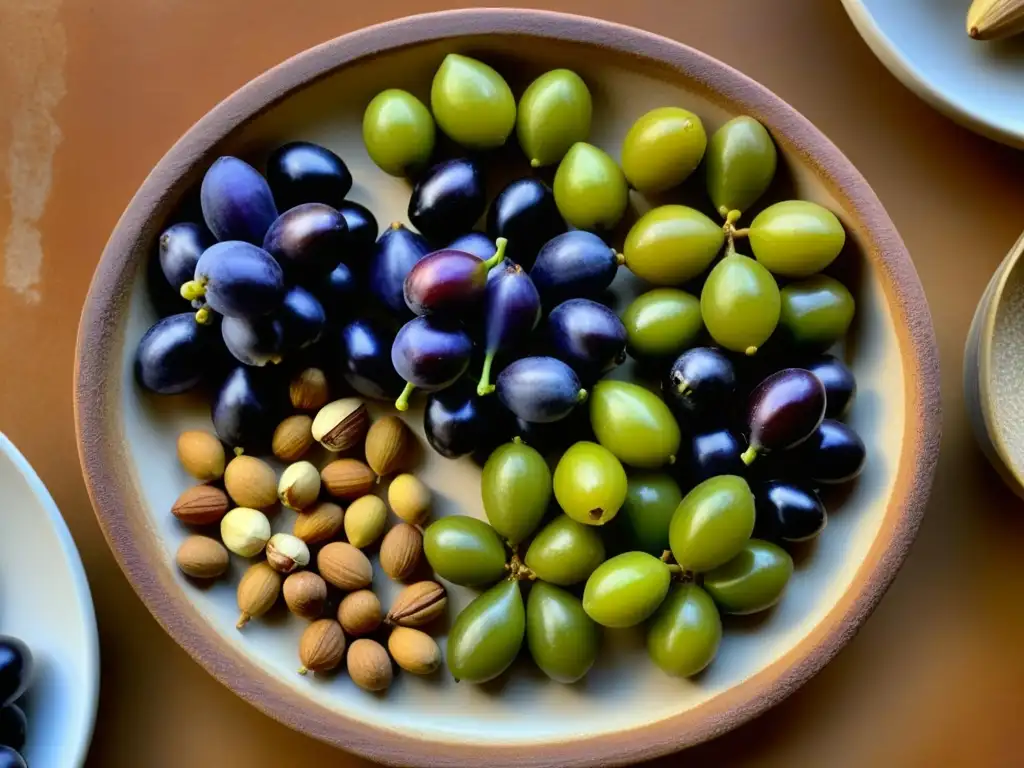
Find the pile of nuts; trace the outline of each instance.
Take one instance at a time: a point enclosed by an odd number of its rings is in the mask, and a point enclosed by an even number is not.
[[[446,612],[447,597],[444,587],[434,580],[414,580],[423,559],[422,526],[430,515],[431,491],[408,470],[416,455],[415,436],[401,419],[390,414],[372,422],[365,404],[356,397],[330,401],[324,372],[310,367],[292,380],[289,394],[295,412],[279,423],[272,440],[272,454],[286,465],[279,477],[269,462],[242,453],[227,461],[223,445],[212,432],[186,431],[179,436],[177,447],[180,464],[201,483],[183,492],[172,507],[172,514],[189,528],[219,526],[219,537],[194,533],[181,543],[175,559],[181,571],[193,579],[207,581],[225,576],[230,566],[230,553],[248,559],[264,557],[247,568],[238,585],[239,629],[270,611],[282,595],[290,613],[309,622],[299,641],[300,674],[332,672],[345,660],[351,679],[366,691],[382,691],[392,683],[392,661],[411,674],[429,675],[441,667],[441,649],[424,630]],[[386,614],[372,589],[373,565],[363,550],[379,543],[379,566],[392,581],[408,582]],[[279,504],[296,512],[291,533],[274,533],[267,512]],[[319,468],[306,457],[317,442],[331,454],[346,453]],[[373,493],[384,477],[391,477],[386,501]],[[402,522],[389,527],[388,506]],[[352,455],[362,447],[365,461]]]

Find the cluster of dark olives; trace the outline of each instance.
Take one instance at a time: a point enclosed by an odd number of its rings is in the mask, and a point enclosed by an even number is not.
[[[33,669],[33,656],[24,642],[9,636],[0,636],[0,768],[25,768],[26,763],[21,754],[26,744],[27,722],[25,714],[18,702],[24,695],[31,684]]]

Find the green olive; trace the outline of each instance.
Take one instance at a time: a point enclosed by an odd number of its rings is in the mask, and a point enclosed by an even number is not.
[[[720,616],[713,600],[705,591],[695,584],[685,584],[677,587],[672,591],[654,616],[647,635],[647,646],[650,657],[663,671],[673,676],[688,677],[699,673],[715,658],[722,636],[722,625]]]
[[[440,129],[457,143],[467,148],[481,150],[503,146],[514,127],[516,119],[516,106],[514,97],[506,81],[491,67],[475,59],[453,53],[447,55],[433,78],[431,90],[431,109]]]
[[[708,268],[722,247],[726,237],[722,228],[698,210],[682,205],[665,205],[650,210],[637,220],[628,233],[623,248],[626,266],[639,277],[655,285],[677,286],[697,277]]]
[[[675,462],[681,439],[678,423],[666,404],[658,396],[641,386],[627,382],[603,379],[594,386],[589,401],[591,425],[600,444],[609,450],[622,462],[640,468],[655,468]]]
[[[671,551],[678,564],[688,571],[705,572],[726,563],[738,554],[748,540],[753,530],[755,519],[754,497],[744,478],[732,475],[722,475],[707,480],[699,484],[685,496],[672,517],[669,534]]]
[[[505,547],[496,531],[484,521],[462,515],[456,515],[439,519],[428,526],[424,533],[424,552],[431,567],[439,576],[456,584],[473,587],[479,587],[491,585],[505,574],[506,554]]]
[[[573,683],[585,676],[596,660],[600,645],[600,629],[585,612],[579,599],[563,589],[538,581],[531,588],[526,607],[526,624],[527,642],[530,653],[538,667],[550,678],[560,683]]]
[[[552,496],[552,476],[546,461],[536,450],[520,442],[512,442],[500,446],[490,455],[483,469],[481,483],[484,510],[493,528],[514,547],[534,532],[546,512]]]
[[[662,107],[650,111],[639,118],[626,134],[622,149],[622,168],[629,183],[642,194],[654,194],[665,191],[682,183],[699,165],[707,145],[707,136],[700,118],[690,111],[676,107]]]
[[[721,610],[729,614],[749,614],[765,610],[778,602],[793,572],[793,562],[791,557],[784,549],[770,542],[754,539],[750,539],[733,559],[704,575],[704,586]]]
[[[612,158],[599,148],[584,142],[578,142],[572,145],[561,161],[555,175],[553,188],[556,205],[563,218],[574,227],[589,231],[606,231],[615,227],[624,215],[628,202],[628,191],[626,182],[621,170]]]
[[[583,598],[584,611],[597,623],[607,627],[620,628],[634,626],[650,617],[666,597],[670,584],[670,571],[667,564],[652,555],[642,552],[627,552],[607,560],[595,570],[586,583]]]
[[[657,288],[638,296],[627,308],[622,318],[627,334],[627,348],[631,356],[640,360],[657,360],[677,357],[680,353],[696,344],[703,329],[699,300],[691,294],[675,288]]]
[[[430,159],[435,145],[435,127],[433,118],[424,104],[412,94],[400,89],[387,89],[374,97],[365,110],[362,127],[363,140],[371,160],[389,175],[404,176],[426,165]]]
[[[522,645],[525,632],[526,615],[519,581],[505,580],[475,598],[457,617],[449,633],[447,643],[447,665],[455,680],[473,683],[483,683],[496,677],[506,670],[516,658]]]
[[[714,340],[721,346],[738,353],[753,355],[771,336],[779,322],[781,301],[779,289],[772,275],[759,263],[743,255],[731,254],[722,259],[710,273],[701,292],[701,311],[705,326]]]
[[[567,515],[578,522],[590,525],[603,525],[615,517],[625,498],[627,482],[626,474],[619,460],[606,447],[587,441],[576,442],[565,452],[557,464],[554,475],[554,494],[559,505]]]
[[[794,200],[777,203],[761,211],[750,224],[749,233],[750,245],[756,259],[775,275],[792,278],[806,277],[825,269],[839,254],[845,243],[846,233],[838,218],[829,210],[812,202]]]
[[[559,162],[574,143],[586,140],[589,136],[592,116],[592,102],[591,95],[584,81],[575,73],[567,69],[556,69],[542,75],[532,82],[521,97],[518,108],[516,126],[518,140],[532,167],[540,167]]]
[[[796,346],[806,351],[824,351],[846,335],[855,313],[855,302],[850,292],[842,283],[828,276],[818,275],[788,285],[781,290],[781,311],[779,325],[784,331],[788,340]]]
[[[540,580],[561,586],[570,586],[586,580],[594,570],[605,558],[605,546],[600,534],[593,526],[583,524],[563,514],[548,524],[535,536],[526,553],[525,564]]]
[[[707,189],[715,208],[723,217],[731,210],[746,211],[766,191],[774,176],[777,163],[777,150],[767,130],[756,119],[746,116],[741,116],[728,121],[711,136],[706,154]]]
[[[669,548],[669,529],[673,514],[682,500],[682,494],[678,483],[666,473],[643,472],[629,476],[626,499],[613,525],[616,540],[621,539],[622,548],[640,550],[659,556]]]

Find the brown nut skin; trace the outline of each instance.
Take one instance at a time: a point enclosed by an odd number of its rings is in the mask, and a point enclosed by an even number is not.
[[[312,419],[306,414],[297,414],[286,418],[276,427],[272,439],[272,452],[275,457],[284,462],[291,463],[298,461],[307,453],[314,443],[311,431]]]
[[[230,564],[230,559],[228,551],[220,542],[210,537],[198,535],[192,535],[185,539],[180,546],[176,554],[176,562],[179,568],[183,573],[192,578],[206,580],[218,578],[226,572]]]
[[[327,377],[321,369],[311,367],[300,372],[293,377],[289,386],[289,395],[292,406],[297,410],[304,411],[312,411],[320,409],[329,401],[329,390]]]
[[[373,572],[372,565],[364,553],[347,542],[333,542],[324,546],[317,555],[317,566],[321,576],[330,584],[345,591],[353,591],[366,588],[371,584]]]
[[[238,586],[237,597],[240,616],[235,628],[241,629],[253,618],[257,618],[268,612],[273,606],[281,592],[282,584],[282,576],[265,562],[258,562],[250,567],[242,577]]]
[[[190,525],[212,525],[220,522],[232,505],[226,493],[220,489],[209,485],[198,485],[184,491],[175,502],[171,509],[172,514],[183,523]]]
[[[414,573],[422,558],[423,552],[423,537],[419,529],[406,523],[402,523],[393,527],[385,536],[381,544],[379,559],[382,570],[392,579],[398,581],[405,581]]]
[[[446,591],[442,585],[433,581],[421,581],[409,585],[399,593],[385,619],[389,625],[417,628],[425,626],[441,617],[446,612],[447,600]]]
[[[375,692],[385,690],[391,685],[393,678],[393,672],[391,660],[385,648],[376,641],[365,638],[361,638],[354,641],[349,648],[347,660],[348,672],[354,683],[366,691]]]
[[[293,534],[310,545],[331,541],[339,535],[343,527],[344,513],[340,506],[331,502],[319,502],[319,503],[297,514],[293,524]]]
[[[357,398],[345,398],[325,404],[317,413],[313,420],[312,431],[313,437],[329,451],[338,452],[349,450],[362,442],[366,435],[369,425],[369,413],[365,404]]]
[[[382,609],[379,600],[375,594],[367,588],[350,593],[342,600],[338,609],[338,619],[342,627],[349,636],[359,636],[368,634],[376,630],[380,626],[382,619]]]
[[[330,462],[321,469],[321,479],[323,488],[333,497],[346,500],[354,500],[371,492],[377,481],[377,476],[366,464],[356,459],[344,458]]]
[[[224,447],[218,438],[211,433],[198,430],[191,430],[180,433],[177,442],[177,454],[180,462],[187,472],[198,480],[204,482],[210,482],[221,478],[224,474],[226,463],[226,457]]]
[[[328,596],[327,585],[323,578],[310,571],[301,571],[289,574],[284,581],[282,591],[287,606],[292,613],[307,620],[314,620],[321,617],[324,611]]]
[[[342,661],[346,645],[345,637],[340,625],[332,619],[320,619],[307,626],[300,639],[299,655],[302,665],[298,671],[302,676],[311,671],[318,673],[328,672],[336,668]]]
[[[374,422],[369,428],[365,443],[365,453],[368,465],[379,477],[388,476],[405,468],[405,464],[409,459],[414,438],[411,431],[402,419],[393,415],[387,415]]]
[[[224,476],[225,489],[238,506],[256,509],[265,509],[277,503],[278,482],[277,477],[272,467],[260,459],[243,454],[235,457],[228,463]]]

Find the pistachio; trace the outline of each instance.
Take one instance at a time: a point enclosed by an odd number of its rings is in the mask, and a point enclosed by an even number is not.
[[[354,683],[364,690],[372,692],[385,690],[389,687],[393,679],[393,673],[391,660],[383,646],[371,639],[363,638],[354,641],[348,650],[347,665],[349,674]]]
[[[431,493],[428,487],[412,474],[401,474],[393,479],[388,490],[388,502],[395,514],[405,522],[414,525],[423,525],[429,515],[431,500]]]
[[[369,415],[365,404],[359,398],[344,398],[327,404],[319,410],[312,424],[312,436],[331,452],[345,451],[357,445],[365,437],[369,424]]]
[[[225,487],[229,495],[238,506],[256,509],[263,509],[274,505],[277,500],[277,479],[273,469],[265,462],[257,458],[243,454],[235,457],[228,464],[224,474]]]
[[[381,567],[388,576],[397,581],[403,581],[411,576],[419,564],[423,553],[423,538],[421,532],[415,527],[406,523],[402,523],[392,528],[386,535],[381,545],[379,558]]]
[[[216,436],[208,432],[196,430],[190,430],[180,434],[177,441],[177,453],[180,463],[190,475],[203,482],[209,482],[218,479],[224,475],[226,458],[223,446]]]
[[[349,543],[356,547],[361,549],[373,543],[383,534],[387,524],[387,509],[385,504],[379,497],[368,495],[360,498],[351,503],[345,514],[344,521],[344,527]]]
[[[288,575],[283,584],[283,595],[287,606],[292,613],[304,619],[313,620],[318,618],[322,615],[327,599],[327,586],[322,577],[310,571],[299,571]]]
[[[302,676],[309,672],[322,673],[333,670],[341,663],[346,645],[344,634],[340,625],[332,619],[321,619],[311,623],[304,631],[300,639],[299,655],[302,666],[298,671]]]
[[[306,567],[310,561],[310,552],[305,542],[293,535],[285,533],[277,533],[270,538],[266,545],[267,562],[276,570],[284,574],[288,574],[298,569]]]
[[[285,418],[275,429],[272,439],[272,452],[275,457],[285,462],[296,462],[305,455],[314,442],[311,431],[312,418],[302,413]]]
[[[257,618],[267,613],[274,604],[281,592],[282,576],[265,562],[260,562],[251,566],[242,577],[239,583],[237,593],[237,600],[240,616],[235,628],[241,629],[253,618]]]
[[[342,600],[338,609],[338,619],[346,633],[352,636],[364,635],[374,631],[379,627],[382,619],[382,609],[379,600],[373,592],[367,589],[363,589],[351,593]]]
[[[243,557],[252,557],[259,554],[263,550],[271,536],[271,527],[268,518],[261,512],[255,509],[244,507],[237,507],[224,515],[220,525],[221,538],[224,544],[230,551]]]
[[[350,544],[343,542],[334,542],[326,545],[318,553],[317,564],[320,574],[329,584],[346,591],[352,591],[368,587],[372,581],[372,565],[364,553]]]
[[[374,422],[370,427],[366,437],[365,452],[368,464],[378,476],[386,476],[400,470],[410,457],[413,440],[413,435],[403,420],[393,415],[388,415]]]
[[[334,539],[342,529],[344,516],[342,508],[331,502],[321,502],[299,513],[296,517],[293,524],[293,534],[304,541],[309,545],[325,542]]]
[[[188,576],[198,579],[212,579],[217,578],[224,574],[229,566],[229,553],[221,543],[210,537],[198,535],[192,535],[185,539],[180,546],[176,555],[176,562],[180,570]]]
[[[356,499],[369,493],[373,488],[376,482],[376,476],[368,466],[357,459],[346,458],[336,460],[329,463],[321,469],[321,480],[328,493],[336,498],[347,499]]]
[[[290,465],[284,470],[278,483],[277,494],[282,503],[289,508],[300,510],[307,508],[316,502],[319,496],[321,485],[320,474],[315,466],[307,461],[301,461]]]
[[[420,630],[403,627],[397,627],[388,638],[388,649],[391,656],[400,668],[413,674],[420,675],[429,675],[436,671],[441,665],[441,652],[436,642],[428,635]]]
[[[323,371],[312,366],[300,372],[290,381],[289,393],[292,406],[297,410],[310,411],[319,409],[328,402],[329,393],[327,378]]]
[[[446,591],[442,585],[433,581],[421,581],[408,586],[399,593],[385,619],[388,624],[407,627],[421,627],[429,624],[441,616],[445,611],[447,603]]]
[[[172,514],[182,522],[188,525],[209,525],[219,522],[227,512],[230,507],[230,502],[227,495],[221,489],[207,485],[199,485],[191,488],[182,493],[175,502],[171,509]]]

